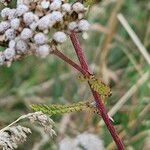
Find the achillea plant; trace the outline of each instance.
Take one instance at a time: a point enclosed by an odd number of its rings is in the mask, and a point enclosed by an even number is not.
[[[89,106],[88,103],[80,103],[63,106],[61,105],[54,105],[50,106],[44,105],[32,105],[31,107],[36,111],[41,111],[46,114],[51,115],[68,112],[77,111],[83,110],[87,108],[94,108],[103,119],[115,142],[119,150],[123,150],[124,148],[121,140],[118,136],[116,131],[111,122],[111,118],[109,117],[105,108],[102,100],[103,96],[107,97],[111,95],[110,88],[101,81],[97,80],[89,69],[88,65],[76,33],[81,33],[88,30],[90,26],[89,22],[85,19],[84,15],[86,11],[85,7],[82,3],[78,1],[73,3],[69,3],[64,0],[24,0],[17,0],[17,7],[12,9],[7,7],[2,10],[1,13],[2,20],[0,24],[0,40],[1,45],[5,47],[4,51],[0,53],[0,65],[5,65],[10,66],[13,61],[17,60],[29,55],[35,55],[44,58],[48,55],[52,54],[58,57],[64,61],[82,74],[86,77],[92,92],[94,99],[95,103]],[[80,65],[75,62],[60,51],[58,49],[57,45],[64,43],[69,36],[74,47],[75,51],[80,63]],[[52,134],[54,134],[54,132],[51,125],[52,121],[47,119],[47,117],[43,114],[34,113],[36,114],[27,117],[34,121],[38,121],[42,126]],[[95,78],[90,79],[88,78],[92,76]],[[2,129],[3,132],[7,131]],[[28,132],[24,132],[25,135]],[[19,131],[22,132],[22,130]]]
[[[78,2],[73,4],[63,2],[60,0],[48,1],[42,0],[22,1],[18,0],[16,8],[11,9],[7,7],[1,11],[1,16],[3,19],[0,24],[0,28],[1,42],[7,43],[7,47],[4,51],[0,53],[0,65],[6,64],[10,65],[10,63],[14,60],[27,55],[33,54],[44,58],[52,52],[58,44],[62,44],[67,40],[67,36],[71,33],[72,30],[76,32],[80,32],[85,31],[89,29],[89,25],[88,21],[84,19],[84,14],[86,9],[83,4]],[[53,35],[49,36],[49,31],[51,31]]]

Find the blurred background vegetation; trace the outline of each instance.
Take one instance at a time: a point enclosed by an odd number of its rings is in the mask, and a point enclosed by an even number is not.
[[[150,78],[146,74],[150,69],[149,65],[125,29],[118,20],[117,17],[118,13],[122,13],[141,41],[146,49],[150,51],[150,0],[97,0],[89,8],[87,15],[87,17],[92,26],[90,31],[80,36],[80,40],[87,57],[90,66],[98,78],[102,78],[107,83],[111,86],[113,93],[111,97],[107,100],[106,105],[108,111],[114,109],[116,110],[112,114],[115,121],[114,124],[119,134],[123,139],[127,150],[146,150],[150,149],[150,102]],[[45,59],[41,59],[31,56],[20,61],[14,62],[11,67],[1,66],[0,69],[0,129],[12,122],[18,117],[31,111],[29,105],[33,103],[43,103],[45,104],[60,103],[64,104],[71,103],[83,100],[92,100],[91,94],[87,85],[78,81],[76,78],[78,73],[63,62],[51,54],[50,56]],[[100,119],[98,115],[87,112],[79,113],[66,114],[62,116],[54,116],[53,118],[56,123],[57,137],[45,140],[39,149],[44,150],[52,149],[53,150],[58,149],[58,142],[64,137],[68,136],[73,137],[85,131],[87,131],[98,135],[104,142],[105,149],[114,150],[115,146],[110,135]],[[30,135],[25,145],[20,146],[19,150],[32,149],[35,144],[41,141],[44,137],[38,128],[32,127],[34,131],[32,135]],[[69,41],[59,48],[67,55],[74,60],[78,61],[74,54],[74,51],[70,41]],[[1,46],[0,50],[4,50]]]

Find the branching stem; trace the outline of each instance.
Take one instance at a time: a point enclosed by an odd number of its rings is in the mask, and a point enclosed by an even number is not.
[[[115,142],[118,148],[118,150],[124,150],[124,148],[123,144],[116,131],[110,120],[106,110],[102,101],[98,93],[96,92],[91,88],[92,93],[94,97],[95,101],[97,105],[97,107],[107,127],[113,138],[113,139]],[[88,64],[85,57],[84,53],[82,49],[79,41],[75,33],[73,31],[70,36],[70,38],[74,47],[75,50],[78,58],[80,62],[82,69],[84,69],[88,75],[89,71],[90,73],[89,69]]]
[[[65,62],[66,62],[74,68],[84,75],[86,74],[86,71],[82,68],[76,63],[70,59],[70,58],[65,55],[60,51],[57,49],[54,50],[50,53],[53,54],[60,58],[61,59]]]
[[[77,70],[84,75],[90,75],[92,74],[89,69],[88,64],[85,57],[84,53],[82,49],[79,41],[75,33],[73,31],[72,34],[71,33],[70,38],[74,47],[76,53],[78,58],[81,65],[81,67],[76,63],[57,49],[54,50],[50,53],[55,55],[64,61],[68,64],[72,66],[73,68]],[[112,124],[110,119],[108,115],[102,100],[98,93],[91,88],[92,93],[96,103],[101,116],[103,119],[108,129],[111,134],[113,139],[115,142],[117,146],[118,150],[124,150],[124,148],[123,144],[116,131],[113,125]]]

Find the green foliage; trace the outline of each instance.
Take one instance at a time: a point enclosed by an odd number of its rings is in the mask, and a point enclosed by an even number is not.
[[[94,75],[89,75],[91,76],[78,76],[78,79],[81,81],[85,81],[89,82],[90,85],[93,90],[99,93],[102,97],[106,98],[110,96],[111,94],[111,89],[104,83],[96,78]]]
[[[77,102],[79,103],[75,103],[67,105],[62,105],[58,104],[48,105],[50,106],[46,105],[42,105],[44,104],[39,105],[37,104],[36,106],[36,104],[29,106],[35,111],[40,111],[51,116],[54,115],[58,114],[62,114],[66,113],[75,112],[87,110],[90,108],[89,105],[91,103],[87,102]]]

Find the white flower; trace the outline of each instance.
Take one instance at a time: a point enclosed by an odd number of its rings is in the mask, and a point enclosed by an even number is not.
[[[103,150],[105,149],[103,143],[103,142],[100,138],[93,134],[87,133],[81,133],[83,134],[79,134],[76,138],[72,139],[67,137],[67,138],[62,139],[59,144],[59,150],[82,150],[80,149],[89,150]]]
[[[44,30],[49,28],[50,20],[48,15],[47,15],[43,17],[38,21],[38,27],[40,30]]]
[[[62,13],[58,11],[53,11],[51,15],[51,20],[58,22],[62,21],[63,17]]]
[[[28,50],[28,46],[26,42],[22,40],[18,40],[16,43],[16,49],[18,54],[23,54],[27,52]]]
[[[13,58],[15,55],[15,49],[11,48],[7,48],[4,52],[4,54],[6,58],[7,60],[8,58],[8,60]]]
[[[15,18],[16,16],[16,9],[10,9],[8,12],[8,19],[10,20]]]
[[[70,22],[68,25],[68,29],[72,31],[73,30],[75,30],[78,26],[79,25],[75,22]]]
[[[23,19],[26,25],[31,25],[29,24],[33,23],[35,18],[34,19],[34,14],[32,12],[28,12],[24,14]]]
[[[38,25],[38,23],[34,22],[29,25],[29,26],[31,30],[35,31]]]
[[[36,2],[38,0],[17,0],[17,6],[23,4],[27,5],[28,7],[30,4],[30,3],[35,1]]]
[[[48,9],[50,5],[50,2],[45,0],[43,0],[41,3],[42,8],[44,9]]]
[[[9,48],[15,48],[16,43],[15,40],[11,40],[10,42],[9,40]]]
[[[45,58],[48,54],[49,56],[50,50],[50,46],[46,44],[41,46],[40,46],[36,49],[37,55],[41,57],[41,58]],[[46,117],[46,119],[47,119],[47,118]],[[39,118],[39,120],[40,120],[40,119]]]
[[[22,32],[21,33],[21,39],[26,40],[32,38],[33,34],[32,30],[28,28],[24,28]]]
[[[81,145],[84,149],[91,150],[104,150],[104,147],[103,142],[100,138],[99,140],[99,137],[93,134],[87,133],[83,133],[81,134],[76,137],[76,143],[77,141],[78,145]]]
[[[62,10],[65,12],[69,12],[67,13],[71,12],[71,5],[68,3],[66,3],[62,5]]]
[[[7,21],[2,21],[0,24],[0,33],[4,33],[9,27],[10,29],[10,23]]]
[[[72,7],[75,12],[78,13],[83,12],[85,9],[83,4],[79,2],[75,2],[77,3],[74,3]]]
[[[11,8],[6,8],[8,7],[4,8],[1,12],[1,17],[5,19],[6,17],[7,19],[10,9]]]
[[[8,29],[7,31],[6,29],[5,35],[7,40],[11,40],[15,38],[16,37],[16,33],[14,29]]]
[[[67,37],[65,33],[63,32],[56,32],[55,34],[54,32],[53,38],[56,42],[61,43],[65,42],[67,39]]]
[[[63,0],[16,0],[17,4],[16,8],[11,9],[6,7],[1,12],[2,19],[6,21],[0,22],[0,34],[3,40],[7,41],[8,47],[16,50],[17,55],[22,56],[20,55],[28,54],[28,49],[37,50],[37,54],[42,57],[46,57],[50,51],[50,46],[48,47],[48,40],[53,41],[52,44],[62,43],[67,40],[67,33],[73,30],[74,32],[85,31],[89,29],[89,25],[88,21],[83,19],[84,17],[85,8],[83,4],[79,2],[76,2],[72,4]],[[77,17],[68,20],[66,17],[71,18],[73,13],[77,14]],[[51,30],[55,32],[54,33],[51,38],[49,34]],[[0,64],[5,64],[4,62]],[[40,49],[44,49],[43,51]]]
[[[17,16],[21,16],[29,10],[28,6],[24,5],[25,4],[22,4],[18,5],[18,6],[16,10],[16,14]]]
[[[49,18],[49,27],[51,28],[56,22],[56,20],[53,14],[49,14],[47,15]]]
[[[84,19],[83,19],[79,21],[78,26],[79,30],[82,31],[87,31],[90,27],[90,25],[88,21]]]
[[[20,24],[20,19],[16,18],[14,19],[12,19],[10,23],[11,24],[11,28],[15,29],[16,30],[19,28]]]
[[[47,42],[47,38],[46,38],[45,34],[41,33],[37,33],[34,37],[34,40],[36,44],[41,44],[39,45],[44,44]]]
[[[34,15],[34,21],[37,22],[39,21],[39,16],[35,14]]]
[[[54,0],[50,5],[50,10],[59,10],[61,7],[62,2],[58,0]]]

